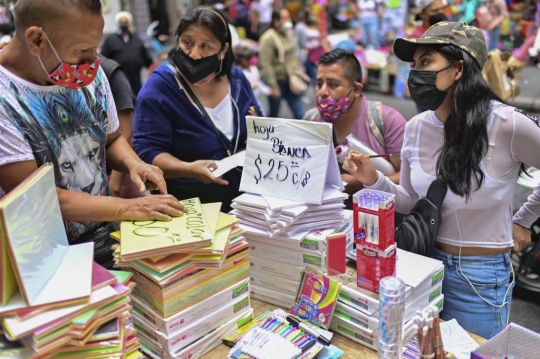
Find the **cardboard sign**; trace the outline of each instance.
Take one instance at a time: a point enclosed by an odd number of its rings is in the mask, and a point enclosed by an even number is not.
[[[270,196],[307,203],[322,204],[323,192],[326,184],[332,185],[342,190],[343,186],[332,142],[332,125],[325,123],[319,123],[297,120],[291,120],[274,118],[246,117],[248,133],[246,156],[240,187],[241,191]]]

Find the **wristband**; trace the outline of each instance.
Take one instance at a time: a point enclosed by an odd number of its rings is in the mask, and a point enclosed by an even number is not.
[[[516,222],[513,222],[513,224],[517,225],[525,229],[530,230],[530,228],[528,228]]]

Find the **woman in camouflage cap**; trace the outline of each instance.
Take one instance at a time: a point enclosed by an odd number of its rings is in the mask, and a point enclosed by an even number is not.
[[[440,22],[433,26],[419,39],[397,38],[394,47],[395,55],[402,60],[414,64],[408,80],[412,98],[420,105],[429,110],[414,117],[407,123],[403,147],[400,186],[393,184],[376,171],[368,159],[361,156],[346,162],[344,167],[367,187],[396,194],[396,211],[408,214],[414,204],[425,195],[432,181],[439,179],[449,187],[441,209],[442,223],[437,236],[435,258],[445,263],[445,273],[443,282],[444,306],[441,317],[446,320],[454,318],[466,329],[488,339],[507,325],[513,286],[510,250],[518,251],[530,242],[529,226],[540,216],[540,186],[516,214],[512,217],[512,206],[515,184],[525,168],[525,164],[540,168],[540,129],[537,119],[503,103],[493,92],[482,76],[481,71],[488,56],[484,37],[481,31],[464,23]]]

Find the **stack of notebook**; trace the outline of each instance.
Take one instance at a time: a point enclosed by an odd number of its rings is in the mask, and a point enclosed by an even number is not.
[[[137,284],[132,295],[134,310],[133,319],[145,352],[155,357],[166,358],[189,357],[216,347],[215,333],[234,329],[246,321],[251,320],[252,312],[249,294],[249,251],[237,218],[220,212],[221,203],[201,204],[198,198],[181,201],[189,209],[186,214],[169,222],[149,221],[122,222],[120,234],[116,235],[121,243],[115,252],[117,267],[133,272],[133,279]]]
[[[354,265],[348,266],[346,273],[329,277],[342,283],[341,291],[338,297],[338,301],[330,327],[334,332],[339,333],[354,341],[371,348],[377,350],[379,323],[379,295],[357,286],[357,273]],[[409,340],[414,333],[412,319],[417,311],[422,311],[429,307],[437,307],[441,312],[445,298],[442,292],[442,281],[444,274],[444,266],[440,261],[397,249],[396,276],[404,281],[406,285],[405,294],[404,341]]]
[[[129,282],[130,274],[125,272],[110,272],[93,262],[93,242],[69,246],[56,193],[53,167],[44,165],[20,185],[0,200],[0,259],[1,263],[0,314],[3,330],[0,340],[0,357],[95,358],[109,357],[118,358],[125,356],[137,358],[139,344],[131,318],[130,294],[134,283]]]

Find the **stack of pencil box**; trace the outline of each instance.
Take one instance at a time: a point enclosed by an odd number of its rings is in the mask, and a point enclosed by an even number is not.
[[[250,269],[251,291],[252,298],[283,307],[289,309],[295,300],[305,266],[309,265],[323,272],[327,272],[327,236],[337,232],[343,233],[349,250],[353,249],[352,226],[352,211],[345,210],[345,221],[341,226],[337,227],[317,229],[309,233],[299,240],[277,237],[272,238],[254,234],[248,227],[244,227],[244,235],[249,244],[250,252]]]
[[[365,346],[377,350],[379,323],[379,294],[357,286],[357,271],[354,265],[347,265],[347,273],[331,276],[331,278],[342,283],[341,291],[338,297],[338,301],[330,327],[334,332],[339,333]],[[396,276],[406,283],[405,291],[404,340],[408,340],[414,333],[411,319],[418,310],[423,310],[428,307],[437,307],[440,312],[443,308],[444,298],[442,291],[442,281],[444,274],[444,267],[442,262],[432,259],[397,249]]]

